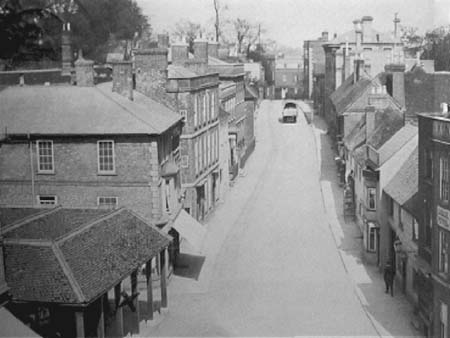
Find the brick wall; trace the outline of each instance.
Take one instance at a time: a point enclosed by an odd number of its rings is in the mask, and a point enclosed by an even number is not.
[[[57,195],[58,203],[68,207],[97,207],[97,196],[115,196],[119,198],[119,206],[127,206],[148,219],[161,216],[161,199],[158,187],[160,179],[157,144],[155,140],[140,138],[126,141],[122,138],[106,138],[114,141],[116,174],[112,175],[99,175],[97,165],[97,139],[93,138],[81,139],[74,138],[69,140],[53,139],[54,165],[54,174],[39,174],[37,170],[36,145],[34,141],[31,151],[34,169],[35,196],[32,196],[30,154],[30,150],[27,143],[3,144],[0,150],[0,204],[13,205],[32,205],[38,194]]]

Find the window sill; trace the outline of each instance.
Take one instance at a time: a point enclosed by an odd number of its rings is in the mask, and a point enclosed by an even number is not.
[[[100,176],[117,176],[117,173],[115,172],[98,172],[97,175]]]
[[[37,175],[55,175],[55,171],[39,171],[38,170]]]

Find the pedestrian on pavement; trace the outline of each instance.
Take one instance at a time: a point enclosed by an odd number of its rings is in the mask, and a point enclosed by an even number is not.
[[[385,293],[387,293],[390,291],[392,298],[393,296],[393,287],[395,272],[393,267],[391,263],[389,262],[387,262],[384,269],[384,279],[386,288]]]

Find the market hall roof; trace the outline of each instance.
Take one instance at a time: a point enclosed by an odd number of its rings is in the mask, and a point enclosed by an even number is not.
[[[133,101],[119,94],[112,91],[112,83],[108,82],[91,87],[82,87],[66,85],[34,86],[15,86],[7,87],[0,91],[0,127],[2,132],[6,131],[9,135],[45,134],[50,135],[102,135],[135,134],[158,135],[164,132],[181,120],[181,116],[165,106],[136,91],[133,92]]]
[[[5,276],[14,300],[70,304],[87,304],[92,301],[129,275],[134,270],[159,253],[163,248],[167,247],[171,239],[166,235],[127,209],[110,210],[92,209],[73,209],[55,208],[42,213],[31,215],[22,220],[17,220],[11,224],[1,226],[4,239],[5,265]],[[11,209],[0,209],[1,214],[11,214]]]

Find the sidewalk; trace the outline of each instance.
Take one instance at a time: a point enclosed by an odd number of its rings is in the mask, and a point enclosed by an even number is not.
[[[406,337],[415,336],[421,336],[420,332],[416,331],[412,324],[414,319],[413,306],[400,291],[394,289],[394,297],[384,293],[384,284],[383,277],[377,266],[364,265],[362,258],[362,234],[357,224],[352,220],[344,219],[343,212],[343,189],[339,186],[336,166],[334,162],[335,156],[330,138],[326,133],[327,127],[325,121],[319,116],[314,116],[312,128],[317,149],[318,169],[320,173],[320,181],[323,199],[329,225],[338,249],[343,264],[353,283],[354,290],[364,310],[376,329],[380,336]]]

